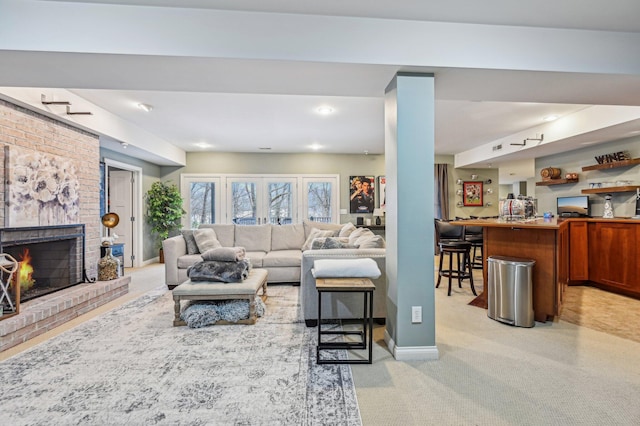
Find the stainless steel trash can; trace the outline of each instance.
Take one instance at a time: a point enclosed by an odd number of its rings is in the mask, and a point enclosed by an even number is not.
[[[532,295],[532,271],[535,260],[498,256],[491,256],[487,259],[488,265],[488,316],[497,321],[520,327],[531,327],[535,326]]]

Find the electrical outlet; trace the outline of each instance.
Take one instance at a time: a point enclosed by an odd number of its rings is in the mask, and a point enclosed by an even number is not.
[[[412,306],[412,323],[422,323],[422,307],[420,306]]]

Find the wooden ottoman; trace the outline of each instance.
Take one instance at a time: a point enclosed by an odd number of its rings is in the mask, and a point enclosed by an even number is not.
[[[257,321],[255,298],[262,287],[262,296],[263,302],[267,297],[267,270],[263,269],[252,269],[249,274],[248,278],[242,282],[236,283],[212,282],[194,281],[188,280],[176,287],[172,290],[175,306],[174,308],[175,314],[173,326],[183,326],[187,323],[180,318],[182,300],[241,300],[246,299],[249,303],[249,318],[233,323],[221,320],[216,322],[216,324],[253,324]]]

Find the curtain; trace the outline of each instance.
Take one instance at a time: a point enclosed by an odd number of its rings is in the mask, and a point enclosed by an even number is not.
[[[448,176],[448,164],[435,164],[435,214],[435,218],[440,219],[449,220],[449,199]]]

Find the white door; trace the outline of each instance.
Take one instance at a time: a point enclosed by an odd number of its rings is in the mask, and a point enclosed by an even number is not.
[[[124,267],[133,267],[132,255],[133,251],[133,225],[132,221],[134,217],[133,208],[133,195],[134,173],[130,171],[123,171],[109,170],[109,187],[108,191],[109,197],[109,211],[118,214],[120,219],[118,226],[110,231],[118,235],[117,243],[124,243]]]
[[[295,212],[296,194],[296,178],[274,176],[269,178],[235,177],[227,179],[227,203],[228,215],[233,223],[244,225],[277,224],[286,224],[296,222]]]

